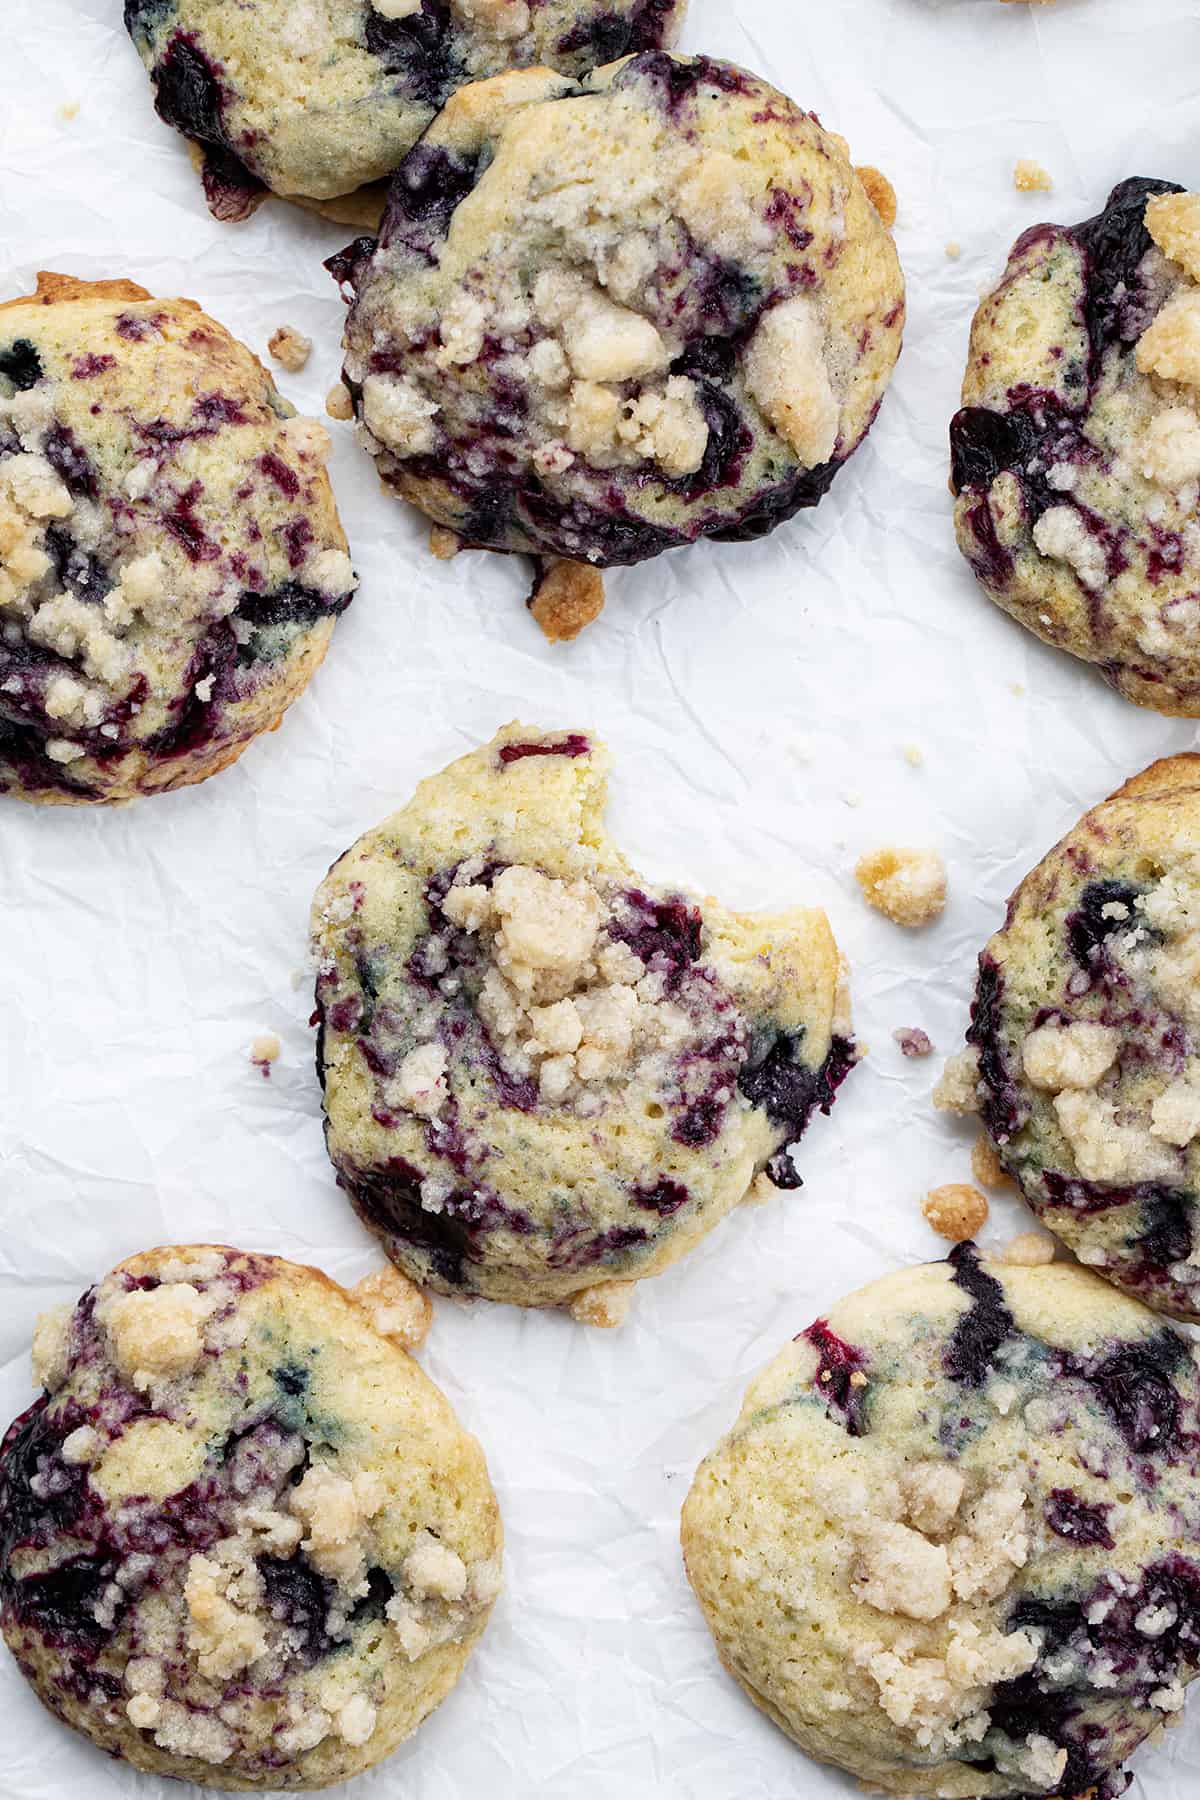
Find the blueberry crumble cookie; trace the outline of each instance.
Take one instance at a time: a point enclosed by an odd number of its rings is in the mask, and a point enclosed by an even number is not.
[[[726,62],[649,52],[575,82],[545,70],[519,71],[460,90],[396,171],[380,237],[359,239],[329,265],[352,297],[345,338],[345,381],[380,478],[469,545],[605,566],[634,563],[702,537],[754,539],[819,500],[872,423],[900,349],[905,291],[894,245],[838,139],[765,82]]]
[[[982,953],[966,1053],[952,1062],[934,1099],[955,1112],[978,1109],[1001,1162],[1041,1220],[1094,1270],[1156,1308],[1200,1321],[1200,802],[1200,756],[1186,753],[1153,765],[1086,815],[1026,878],[1009,903],[1007,919]]]
[[[389,176],[455,88],[510,69],[542,64],[576,77],[615,58],[672,43],[682,23],[686,0],[226,0],[125,0],[124,21],[154,85],[156,111],[195,145],[210,208],[219,219],[244,219],[269,193],[326,204]],[[375,196],[373,218],[378,220],[382,194]]]
[[[1036,225],[1017,240],[1002,281],[975,314],[962,408],[950,428],[958,542],[983,587],[1002,608],[1044,640],[1094,664],[1125,698],[1168,714],[1200,716],[1200,231],[1200,197],[1161,181],[1136,178],[1116,186],[1100,215],[1074,228]]]
[[[348,1293],[316,1270],[216,1246],[159,1249],[128,1259],[71,1307],[38,1321],[33,1370],[45,1393],[13,1424],[0,1446],[0,1622],[20,1668],[49,1709],[102,1748],[144,1770],[232,1790],[319,1788],[375,1765],[412,1732],[456,1683],[500,1586],[501,1527],[482,1452],[441,1395],[385,1329],[395,1311],[378,1276]]]
[[[43,273],[36,295],[0,305],[0,792],[39,802],[119,801],[201,780],[235,760],[257,734],[276,725],[324,657],[337,615],[347,607],[356,584],[325,468],[329,439],[323,425],[296,417],[252,354],[189,300],[158,300],[130,281],[85,282]]]
[[[1148,1735],[1177,1721],[1200,1657],[1200,1376],[1188,1342],[1152,1314],[1072,1264],[1026,1267],[984,1263],[973,1244],[959,1245],[945,1263],[896,1272],[849,1297],[792,1342],[749,1387],[736,1425],[700,1467],[682,1515],[686,1569],[725,1665],[752,1700],[810,1755],[856,1774],[868,1790],[948,1800],[1056,1795],[1066,1800],[1113,1800],[1129,1784],[1122,1764]]]
[[[547,733],[512,723],[487,745],[422,783],[410,805],[361,839],[335,864],[314,901],[319,1073],[324,1085],[327,1144],[342,1188],[393,1259],[416,1281],[442,1291],[535,1306],[571,1305],[593,1323],[617,1323],[635,1281],[671,1265],[747,1195],[800,1185],[790,1152],[816,1110],[826,1112],[855,1058],[839,957],[824,914],[810,910],[743,916],[636,876],[603,830],[608,752],[583,732]]]

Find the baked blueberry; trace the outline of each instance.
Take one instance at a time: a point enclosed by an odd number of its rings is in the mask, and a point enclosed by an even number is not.
[[[346,331],[345,379],[382,479],[469,545],[605,565],[635,563],[702,537],[757,538],[818,501],[872,424],[900,348],[905,292],[894,245],[838,139],[767,83],[728,63],[650,51],[576,82],[544,70],[517,72],[458,91],[396,172],[379,240],[333,262],[334,272],[354,293]]]
[[[1165,713],[1200,717],[1200,533],[1197,523],[1200,458],[1200,199],[1164,181],[1135,178],[1117,185],[1101,214],[1075,227],[1037,225],[1020,236],[999,285],[984,299],[975,317],[961,409],[950,426],[957,539],[981,585],[998,604],[1040,638],[1092,663],[1124,697]]]
[[[799,909],[773,916],[741,915],[636,877],[606,835],[602,822],[608,753],[587,733],[545,733],[516,724],[421,786],[411,804],[357,842],[334,866],[314,901],[319,1071],[324,1087],[327,1144],[342,1187],[389,1254],[414,1280],[451,1293],[615,1315],[634,1282],[672,1264],[744,1198],[754,1181],[796,1187],[789,1151],[817,1111],[826,1112],[855,1058],[838,955],[823,913]]]
[[[105,1750],[147,1771],[223,1788],[316,1789],[370,1768],[391,1752],[451,1690],[483,1629],[500,1584],[501,1525],[481,1450],[391,1333],[411,1312],[412,1288],[390,1269],[347,1293],[316,1270],[220,1247],[160,1249],[128,1259],[78,1302],[38,1321],[34,1373],[44,1392],[0,1443],[0,1625],[21,1670],[50,1710]]]
[[[369,186],[390,175],[444,102],[460,85],[516,67],[543,65],[577,76],[606,61],[673,42],[687,0],[303,0],[125,0],[125,23],[152,79],[159,117],[192,140],[210,207],[220,219],[243,219],[272,191],[350,220],[378,220],[383,195]]]
[[[324,466],[329,440],[322,425],[295,417],[254,356],[189,300],[157,300],[130,281],[88,283],[42,274],[36,295],[0,306],[0,793],[53,804],[116,801],[199,781],[235,760],[258,733],[275,726],[319,664],[356,584]]]
[[[966,1243],[945,1264],[909,1269],[870,1284],[797,1337],[750,1386],[734,1428],[700,1466],[682,1516],[686,1569],[725,1665],[755,1702],[811,1756],[846,1769],[871,1791],[978,1800],[1115,1800],[1131,1779],[1123,1765],[1140,1743],[1177,1717],[1200,1666],[1200,1374],[1188,1343],[1142,1306],[1072,1264],[1025,1268],[987,1263]],[[1130,1417],[1139,1394],[1146,1396],[1141,1424]]]
[[[1200,1028],[1200,756],[1182,755],[1155,764],[1087,814],[1023,881],[1009,905],[1006,921],[982,953],[966,1053],[955,1061],[941,1093],[958,1111],[977,1106],[1001,1161],[1041,1219],[1091,1268],[1152,1306],[1187,1319],[1200,1319]]]

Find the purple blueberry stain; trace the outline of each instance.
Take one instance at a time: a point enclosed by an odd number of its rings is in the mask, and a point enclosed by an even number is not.
[[[1043,1510],[1046,1522],[1052,1532],[1077,1547],[1115,1549],[1115,1542],[1108,1521],[1111,1505],[1086,1502],[1068,1489],[1055,1489],[1048,1496]]]
[[[630,1188],[630,1198],[636,1206],[652,1212],[661,1218],[671,1217],[689,1203],[691,1196],[686,1185],[667,1177],[663,1178]]]
[[[847,1343],[835,1334],[824,1319],[819,1319],[799,1337],[814,1348],[818,1357],[818,1367],[812,1382],[813,1389],[825,1403],[827,1413],[853,1437],[866,1437],[869,1428],[866,1415],[869,1382],[866,1376],[867,1360],[865,1352]]]
[[[502,745],[498,752],[498,761],[503,767],[530,757],[561,757],[572,759],[590,754],[591,746],[589,740],[581,734],[571,733],[559,739],[548,741],[543,740]]]
[[[220,220],[235,221],[247,217],[266,193],[265,184],[246,167],[229,140],[224,120],[225,92],[217,66],[204,54],[194,36],[177,33],[152,71],[156,110],[163,121],[196,142],[203,149],[203,182],[210,209]]]

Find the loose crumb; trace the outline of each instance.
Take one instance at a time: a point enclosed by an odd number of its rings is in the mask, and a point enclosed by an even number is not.
[[[579,1322],[603,1329],[612,1329],[621,1326],[628,1316],[633,1296],[634,1283],[607,1282],[598,1284],[577,1295],[569,1304],[569,1311],[572,1318]]]
[[[376,1331],[398,1343],[406,1350],[417,1349],[427,1336],[433,1317],[432,1304],[424,1291],[393,1266],[388,1265],[365,1277],[349,1290],[351,1297],[368,1312]]]
[[[1053,1239],[1045,1233],[1033,1231],[1017,1235],[1002,1248],[998,1259],[1009,1265],[1029,1267],[1042,1266],[1054,1261],[1055,1247]]]
[[[925,764],[925,754],[918,745],[912,743],[902,746],[902,752],[907,762],[914,768],[921,767]]]
[[[974,1238],[986,1223],[989,1213],[989,1202],[984,1194],[968,1184],[949,1184],[929,1191],[921,1202],[921,1210],[927,1222],[937,1234],[951,1241],[959,1242]]]
[[[949,240],[944,247],[944,253],[947,258],[951,260],[957,260],[961,257],[962,251],[961,244],[956,240]]]
[[[1000,1188],[1014,1185],[1012,1178],[1004,1167],[993,1145],[985,1133],[981,1133],[973,1146],[971,1154],[971,1169],[976,1182],[983,1188]]]
[[[329,417],[339,420],[351,420],[354,415],[353,402],[349,391],[343,383],[339,382],[332,387],[326,397],[325,409]]]
[[[894,922],[909,928],[918,928],[929,924],[942,913],[946,898],[946,869],[937,851],[886,847],[863,856],[856,865],[855,874],[866,901]]]
[[[313,346],[310,338],[289,325],[282,325],[273,333],[268,343],[268,350],[273,359],[289,372],[295,373],[304,369],[309,360]]]
[[[452,560],[463,549],[463,541],[456,532],[442,525],[434,524],[430,530],[429,549],[431,554],[436,560],[447,561]]]
[[[927,1056],[932,1053],[934,1046],[925,1031],[919,1028],[898,1028],[892,1032],[893,1038],[906,1058],[918,1058]]]
[[[934,1088],[932,1097],[935,1109],[965,1116],[979,1112],[979,1063],[977,1050],[970,1047],[946,1059],[942,1074]]]
[[[57,110],[57,117],[66,123],[72,121],[78,116],[81,109],[81,103],[76,100],[61,103]]]
[[[1022,158],[1017,161],[1013,173],[1013,184],[1016,190],[1022,192],[1048,192],[1053,190],[1053,181],[1048,172],[1038,163],[1032,159]]]
[[[281,1055],[282,1046],[279,1038],[275,1033],[268,1032],[257,1035],[249,1047],[249,1059],[254,1066],[260,1069],[265,1080],[270,1077],[270,1067]]]
[[[551,643],[571,641],[600,614],[604,605],[603,579],[600,571],[586,564],[564,559],[539,559],[538,574],[528,601],[530,611],[546,637]]]
[[[857,167],[856,172],[866,191],[868,197],[885,227],[890,230],[895,224],[897,216],[897,198],[893,185],[881,171],[870,165]]]

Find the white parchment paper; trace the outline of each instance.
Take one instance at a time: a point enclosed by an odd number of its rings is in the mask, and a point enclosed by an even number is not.
[[[381,494],[347,427],[336,427],[335,483],[363,585],[322,671],[279,731],[205,786],[108,814],[4,804],[0,818],[0,1413],[6,1422],[31,1399],[26,1346],[38,1310],[76,1295],[123,1255],[157,1242],[214,1238],[303,1259],[354,1280],[378,1259],[333,1182],[322,1148],[306,962],[307,903],[328,862],[435,770],[510,720],[596,729],[617,752],[611,821],[636,866],[745,906],[824,902],[853,965],[857,1025],[872,1054],[803,1145],[804,1189],[727,1221],[689,1260],[641,1290],[623,1332],[595,1334],[562,1317],[440,1302],[422,1361],[485,1443],[508,1529],[508,1591],[460,1687],[413,1741],[353,1792],[427,1799],[668,1795],[733,1800],[849,1795],[853,1784],[804,1760],[722,1674],[681,1572],[676,1517],[696,1462],[732,1420],[749,1374],[841,1293],[886,1270],[942,1253],[916,1209],[927,1186],[966,1177],[970,1133],[932,1113],[928,1095],[941,1058],[905,1062],[890,1033],[920,1024],[943,1053],[959,1046],[976,953],[1017,881],[1084,809],[1155,757],[1192,745],[1196,731],[1124,704],[1089,670],[1042,647],[989,606],[959,558],[950,532],[946,440],[976,295],[1027,223],[1088,217],[1116,180],[1137,172],[1200,186],[1200,11],[1195,0],[1065,0],[1035,8],[989,0],[694,0],[684,45],[744,62],[814,110],[895,181],[910,307],[907,347],[874,433],[820,507],[756,546],[703,546],[609,577],[609,608],[574,646],[550,648],[523,610],[524,566],[476,555],[435,563],[416,515]],[[28,291],[39,266],[193,296],[260,352],[283,321],[316,338],[310,368],[280,385],[314,414],[337,373],[342,304],[319,262],[351,234],[275,204],[232,228],[210,220],[180,141],[158,122],[116,0],[0,0],[0,222],[4,295]],[[7,1656],[0,1655],[0,1794],[8,1800],[162,1800],[180,1790],[109,1762],[44,1715]],[[864,908],[850,873],[862,849],[890,841],[939,844],[952,872],[946,917],[925,935],[907,935]],[[1185,1800],[1200,1778],[1200,1718],[1136,1760],[1143,1800]],[[1053,195],[1016,194],[1011,169],[1025,155],[1052,171]],[[249,1040],[268,1029],[284,1044],[269,1081],[248,1063]],[[999,1201],[984,1241],[1011,1235],[1022,1209]]]

